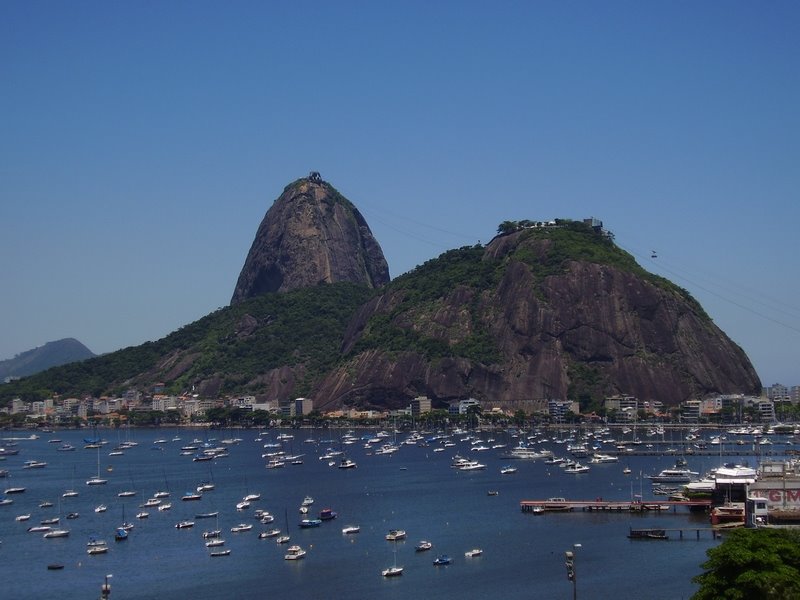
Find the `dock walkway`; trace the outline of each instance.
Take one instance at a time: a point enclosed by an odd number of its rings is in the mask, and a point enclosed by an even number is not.
[[[630,512],[664,511],[675,510],[679,507],[687,507],[691,509],[708,509],[711,505],[711,499],[695,500],[671,501],[608,501],[600,499],[592,500],[571,500],[552,498],[544,500],[521,500],[520,505],[522,512],[536,512],[540,508],[547,512],[569,512],[580,509],[582,511]]]

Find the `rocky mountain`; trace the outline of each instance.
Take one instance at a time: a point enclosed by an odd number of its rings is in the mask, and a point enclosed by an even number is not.
[[[259,227],[238,279],[231,302],[235,304],[258,295],[273,292],[284,292],[319,284],[346,281],[376,288],[389,282],[389,270],[380,246],[373,236],[365,220],[356,207],[320,177],[318,173],[312,172],[309,177],[298,180],[288,186],[267,212]]]
[[[34,374],[52,367],[83,360],[96,356],[85,345],[73,338],[67,338],[55,341],[48,342],[42,346],[23,352],[11,359],[0,361],[0,380],[9,377],[22,377]]]
[[[173,394],[191,390],[205,397],[250,393],[264,400],[287,400],[298,396],[313,397],[316,409],[327,410],[346,406],[388,408],[405,407],[414,396],[427,395],[438,408],[450,401],[472,397],[496,406],[529,411],[544,408],[549,399],[576,399],[586,409],[610,395],[625,394],[670,405],[716,393],[759,393],[761,384],[745,353],[719,329],[686,290],[646,271],[601,228],[577,221],[504,223],[490,244],[451,250],[388,283],[386,263],[362,216],[328,184],[313,176],[290,184],[264,218],[239,280],[231,304],[161,339],[74,365],[55,368],[0,389],[0,403],[18,395],[30,400],[46,392],[77,394],[119,393],[131,387],[145,390],[162,381]]]
[[[686,291],[643,270],[604,233],[578,222],[557,227],[521,230],[495,238],[488,246],[451,251],[395,282],[359,310],[349,325],[342,346],[344,362],[325,377],[314,394],[323,409],[341,404],[402,406],[416,394],[444,400],[472,397],[510,408],[543,408],[548,399],[581,399],[584,404],[612,395],[631,394],[642,400],[657,400],[669,405],[715,393],[759,393],[761,384],[746,354],[719,329]]]

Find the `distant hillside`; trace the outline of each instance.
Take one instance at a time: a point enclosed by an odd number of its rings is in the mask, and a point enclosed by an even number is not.
[[[87,359],[96,356],[85,345],[73,338],[66,338],[60,340],[49,342],[42,346],[22,353],[11,359],[0,361],[0,380],[10,377],[25,377],[45,370],[49,368]]]

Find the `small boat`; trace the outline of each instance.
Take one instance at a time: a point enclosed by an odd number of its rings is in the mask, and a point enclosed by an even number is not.
[[[28,532],[32,533],[49,532],[52,528],[49,526],[44,526],[40,525],[38,526],[32,526],[27,529]]]
[[[384,577],[390,577],[401,576],[403,573],[403,567],[393,566],[382,570],[381,574]]]
[[[436,557],[433,562],[433,566],[442,566],[451,564],[452,560],[448,555],[443,554]]]
[[[160,511],[166,511],[171,509],[172,507],[171,503],[166,503],[158,505],[157,509]]]
[[[386,534],[385,539],[389,541],[398,541],[406,539],[406,532],[403,530],[392,529]]]
[[[191,491],[184,494],[181,499],[183,501],[198,501],[202,499],[202,494],[198,492]]]
[[[29,520],[31,516],[30,514],[22,514],[15,517],[15,521],[21,522]]]
[[[322,520],[320,519],[302,519],[299,523],[299,528],[312,528],[321,526]]]
[[[359,533],[360,531],[360,526],[356,525],[351,525],[353,526],[347,526],[342,529],[342,533],[345,534],[350,534]]]
[[[277,537],[282,532],[278,529],[271,529],[271,530],[260,532],[258,536],[259,539],[265,539],[273,537]]]
[[[136,517],[138,519],[144,519],[149,517],[149,513],[146,511],[142,511],[138,513],[137,512]]]
[[[575,464],[565,467],[564,470],[565,473],[575,474],[579,474],[587,472],[590,470],[590,467],[582,464],[577,461]]]
[[[186,529],[190,528],[194,526],[194,521],[185,520],[181,521],[175,525],[175,528],[180,529]]]
[[[349,459],[343,458],[338,466],[338,468],[343,469],[349,469],[357,467],[357,465],[353,460]]]
[[[115,541],[124,541],[128,539],[129,534],[126,529],[122,527],[118,527],[115,531],[114,536]]]
[[[489,490],[487,493],[488,496],[497,496],[499,495],[499,491],[495,490]]]
[[[290,540],[290,536],[288,535],[282,535],[284,536],[279,536],[276,540],[277,545],[278,544],[284,544],[289,542]]]
[[[632,472],[631,468],[626,466],[623,470],[623,474],[629,474]]]
[[[76,497],[80,494],[77,491],[73,490],[67,490],[62,494],[62,498]]]
[[[218,515],[218,511],[212,511],[214,512],[200,513],[196,514],[194,518],[199,519],[216,518]]]
[[[220,537],[221,533],[221,530],[216,530],[204,531],[202,535],[204,539],[212,539]]]
[[[53,503],[49,501],[42,501],[39,505],[40,508],[48,508],[53,507]]]
[[[217,547],[224,546],[225,542],[226,541],[220,538],[213,538],[205,542],[205,546],[210,548],[211,547]]]
[[[52,529],[43,534],[43,538],[47,539],[68,537],[70,532],[69,530],[61,529]]]
[[[79,513],[77,512],[71,512],[66,515],[66,519],[68,519],[70,520],[79,518]]]
[[[415,551],[418,552],[422,552],[430,550],[432,547],[432,543],[429,541],[425,540],[421,540],[415,547]]]
[[[245,510],[251,506],[250,502],[244,500],[236,504],[236,509],[240,511]]]
[[[107,506],[102,504],[95,507],[94,510],[95,513],[99,513],[106,512],[107,510]]]
[[[313,497],[309,496],[306,496],[303,500],[301,504],[301,506],[308,506],[313,505],[314,501]]]
[[[108,547],[105,545],[94,545],[87,548],[87,554],[90,555],[104,554],[108,552]]]
[[[326,509],[321,510],[319,514],[319,519],[323,521],[335,519],[339,514],[329,508],[324,508]]]
[[[297,545],[293,545],[288,548],[286,553],[284,557],[285,560],[296,560],[304,558],[307,552]]]
[[[509,466],[505,466],[501,468],[500,473],[503,474],[511,474],[516,473],[518,469],[515,467]]]
[[[464,556],[468,558],[481,556],[483,552],[482,549],[478,548],[474,548],[464,553],[466,554]]]
[[[64,565],[60,563],[52,563],[47,565],[47,569],[50,570],[60,570],[64,569]]]
[[[252,530],[253,526],[254,525],[248,524],[244,524],[242,523],[231,527],[231,532],[236,533],[240,532],[244,532]]]
[[[223,550],[213,551],[209,553],[209,556],[214,557],[218,557],[227,556],[231,554],[231,550],[229,549],[225,549]]]

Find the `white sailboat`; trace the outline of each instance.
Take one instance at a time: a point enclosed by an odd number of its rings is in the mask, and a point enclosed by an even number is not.
[[[98,445],[97,452],[97,472],[96,476],[89,479],[86,482],[87,485],[103,485],[107,484],[108,480],[100,477],[100,451]]]
[[[398,567],[396,559],[396,547],[394,550],[394,559],[393,566],[387,568],[382,570],[381,573],[383,577],[393,577],[402,575],[403,571],[403,566]]]

